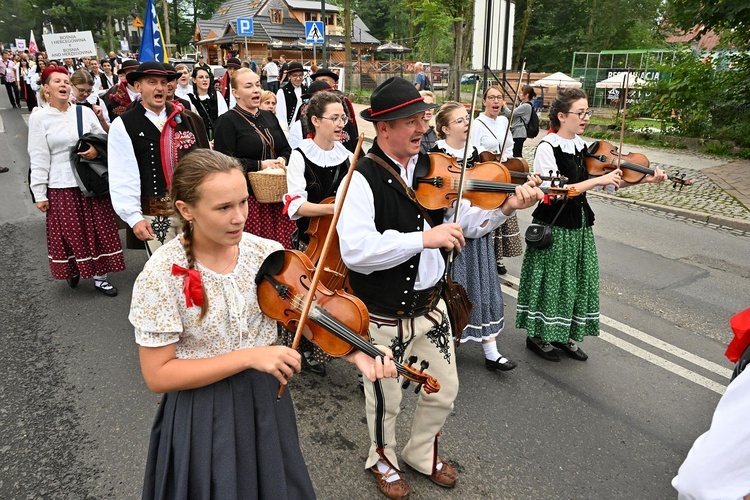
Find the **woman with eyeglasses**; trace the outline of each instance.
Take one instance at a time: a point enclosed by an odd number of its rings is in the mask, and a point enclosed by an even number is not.
[[[335,207],[333,203],[321,204],[322,200],[335,195],[350,165],[352,154],[341,142],[342,132],[348,121],[342,102],[336,94],[326,91],[321,91],[312,96],[301,119],[305,121],[305,128],[314,136],[302,140],[291,153],[287,174],[288,193],[284,197],[286,214],[298,225],[293,242],[296,248],[304,250],[310,241],[306,232],[310,224],[310,217],[332,215]],[[325,363],[329,358],[305,339],[300,347],[306,367],[316,374],[325,375]]]
[[[483,93],[483,105],[485,109],[483,113],[479,115],[472,129],[471,143],[475,146],[497,153],[503,148],[501,157],[503,162],[513,156],[513,140],[511,136],[508,119],[500,114],[505,105],[502,95],[502,90],[496,86],[491,86]],[[498,274],[506,274],[507,270],[503,261],[504,257],[512,257],[521,255],[523,251],[517,217],[513,214],[494,234],[495,255]]]
[[[589,108],[586,93],[579,89],[559,89],[557,96],[550,106],[550,122],[553,132],[546,135],[536,150],[534,168],[537,173],[556,171],[569,179],[567,187],[575,188],[581,195],[567,199],[556,199],[548,204],[540,203],[533,213],[534,223],[552,225],[553,241],[549,247],[542,249],[527,247],[523,260],[517,304],[516,327],[527,330],[526,347],[547,361],[560,361],[560,350],[575,360],[585,361],[588,357],[576,343],[583,341],[584,336],[599,336],[599,270],[593,230],[594,214],[586,199],[586,191],[598,186],[612,185],[616,188],[625,186],[619,168],[601,177],[589,177],[585,164],[585,153],[587,145],[578,134],[583,132],[592,114]],[[666,172],[656,169],[655,173],[644,178],[643,182],[659,183],[667,179]]]
[[[493,231],[478,238],[466,238],[466,244],[462,251],[454,254],[453,273],[454,280],[463,285],[473,305],[468,324],[463,331],[460,341],[463,344],[469,341],[481,342],[485,357],[485,365],[488,370],[510,371],[518,365],[499,352],[496,339],[504,327],[503,297],[495,267]],[[449,101],[442,105],[435,118],[438,139],[431,152],[441,152],[463,160],[469,125],[469,117],[463,104],[457,102]],[[467,168],[472,168],[479,160],[479,148],[471,145]]]
[[[93,110],[103,129],[108,133],[110,126],[107,108],[103,101],[97,96],[93,94],[93,88],[94,82],[90,72],[85,69],[79,69],[73,73],[70,78],[71,90],[71,100],[74,104],[88,107]]]

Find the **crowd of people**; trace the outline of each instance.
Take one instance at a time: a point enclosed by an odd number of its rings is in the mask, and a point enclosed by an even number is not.
[[[262,313],[256,291],[270,261],[283,249],[306,250],[311,222],[341,210],[336,229],[341,257],[348,271],[347,287],[369,309],[369,337],[384,355],[372,358],[359,351],[345,358],[361,371],[370,445],[365,465],[387,498],[400,499],[410,496],[400,460],[444,488],[455,488],[459,474],[438,452],[438,437],[458,395],[457,343],[480,342],[487,370],[511,371],[517,364],[501,353],[497,342],[506,322],[500,282],[502,259],[523,254],[515,326],[526,331],[526,348],[547,361],[560,361],[562,353],[581,362],[588,357],[577,343],[599,332],[598,265],[592,229],[594,217],[585,192],[599,186],[624,187],[619,168],[601,177],[589,177],[583,162],[586,144],[580,136],[592,115],[584,91],[562,88],[550,108],[551,129],[538,147],[533,168],[498,208],[482,209],[466,201],[446,209],[424,209],[413,195],[417,180],[438,152],[461,161],[469,148],[467,168],[471,172],[485,150],[503,160],[523,154],[524,135],[514,119],[527,113],[534,89],[526,89],[511,122],[502,89],[490,85],[483,93],[483,112],[473,121],[462,102],[437,103],[425,76],[415,85],[399,77],[389,78],[373,92],[369,107],[356,116],[351,102],[337,90],[338,74],[325,68],[314,72],[309,87],[303,85],[304,67],[293,60],[278,67],[272,58],[262,69],[229,57],[226,76],[216,80],[208,65],[187,66],[113,59],[53,62],[42,58],[19,64],[7,92],[12,105],[37,93],[29,123],[30,186],[37,207],[46,215],[48,255],[52,276],[75,288],[81,279],[92,279],[95,289],[110,297],[118,294],[110,276],[126,267],[117,226],[126,227],[128,247],[144,249],[150,257],[134,286],[129,319],[135,328],[143,376],[149,388],[165,394],[151,434],[143,498],[172,498],[178,491],[211,490],[212,496],[252,498],[267,490],[282,498],[315,498],[300,449],[289,391],[276,403],[276,390],[304,367],[322,376],[331,357],[306,340],[297,352],[278,339],[287,335]],[[401,409],[401,386],[395,365],[415,356],[429,362],[429,373],[440,381],[439,392],[419,395],[408,442],[397,451],[396,422]],[[465,289],[474,307],[462,332],[453,332],[443,292],[446,268]],[[534,222],[552,227],[553,242],[548,248],[522,248],[515,211],[534,207]],[[286,193],[272,202],[258,199],[248,179],[248,173],[285,170]],[[108,193],[83,193],[74,164],[99,161],[108,165]],[[371,149],[357,160],[346,197],[339,189],[351,165],[358,135],[357,118],[373,123],[377,135]],[[549,171],[559,172],[580,195],[573,198],[544,196]],[[643,182],[663,182],[667,175],[658,169]]]

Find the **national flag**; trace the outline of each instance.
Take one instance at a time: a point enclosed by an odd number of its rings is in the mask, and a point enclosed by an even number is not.
[[[30,54],[34,55],[35,54],[39,51],[35,39],[34,35],[33,30],[31,30],[30,35],[29,47],[28,47]]]
[[[154,61],[163,63],[168,61],[168,56],[164,44],[164,40],[153,0],[148,0],[145,16],[143,32],[139,55],[139,62]]]

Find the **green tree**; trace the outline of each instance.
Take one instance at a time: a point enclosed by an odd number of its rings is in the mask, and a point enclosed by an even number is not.
[[[667,0],[667,18],[671,24],[686,31],[697,25],[701,25],[703,33],[713,30],[719,31],[736,46],[742,48],[750,48],[750,4],[745,0],[729,0],[715,1],[693,0]]]

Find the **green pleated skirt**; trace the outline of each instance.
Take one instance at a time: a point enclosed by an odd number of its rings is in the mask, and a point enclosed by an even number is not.
[[[526,329],[528,337],[538,337],[548,342],[582,341],[585,336],[599,336],[599,277],[598,260],[592,227],[573,229],[553,227],[553,245],[543,250],[527,247],[522,266],[517,305],[516,327]]]

